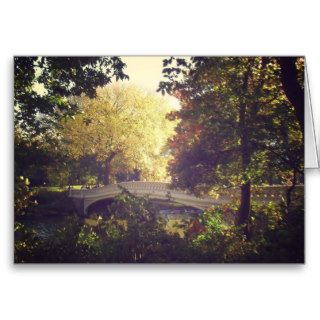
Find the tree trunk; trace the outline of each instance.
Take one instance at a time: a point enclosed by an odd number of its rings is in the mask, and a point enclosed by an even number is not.
[[[251,200],[251,182],[248,178],[246,172],[249,166],[250,162],[249,140],[248,133],[248,126],[246,117],[248,100],[244,98],[240,106],[239,115],[240,134],[241,134],[240,140],[241,148],[241,155],[243,178],[244,181],[241,186],[241,201],[236,221],[237,225],[245,225],[245,234],[248,229],[248,220],[250,212]],[[245,76],[243,87],[243,93],[247,95],[248,89],[249,71],[248,70]]]
[[[237,223],[239,225],[246,224],[249,217],[250,212],[251,200],[251,183],[249,179],[248,181],[241,186],[241,200],[240,207],[238,212],[238,216]]]
[[[287,212],[289,212],[289,208],[292,200],[292,193],[295,188],[297,180],[297,172],[294,168],[293,172],[292,183],[290,187],[288,189],[286,195]]]
[[[106,185],[110,184],[110,180],[111,166],[111,160],[110,162],[108,158],[105,162],[105,168],[104,183]]]
[[[105,163],[105,167],[104,184],[106,185],[110,184],[111,167],[111,162],[115,156],[116,154],[114,151],[110,156],[106,158]]]
[[[292,104],[295,110],[296,116],[303,134],[304,134],[304,91],[301,87],[298,81],[297,69],[295,64],[297,59],[294,57],[281,57],[278,59],[281,69],[281,80],[284,91],[288,99]]]
[[[251,182],[248,178],[246,172],[250,163],[250,155],[248,143],[248,134],[245,122],[245,119],[243,122],[244,125],[241,140],[241,153],[242,163],[243,177],[244,181],[241,186],[241,200],[237,220],[237,225],[241,225],[245,224],[247,229],[247,224],[250,212],[251,200]],[[241,122],[241,116],[240,118],[240,124]],[[245,112],[245,106],[244,109],[244,114]]]

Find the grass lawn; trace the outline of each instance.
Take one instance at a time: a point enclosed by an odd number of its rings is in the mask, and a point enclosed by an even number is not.
[[[67,185],[66,187],[53,186],[49,186],[47,187],[41,187],[37,188],[38,192],[46,191],[51,192],[60,192],[67,191],[68,189]],[[70,187],[75,190],[80,190],[82,186],[80,185],[75,185]]]

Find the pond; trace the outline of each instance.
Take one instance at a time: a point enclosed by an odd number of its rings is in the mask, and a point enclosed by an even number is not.
[[[36,216],[22,216],[15,220],[15,222],[19,222],[23,224],[24,226],[33,230],[37,233],[40,238],[44,239],[48,238],[54,234],[58,229],[63,227],[65,225],[67,217],[63,216],[38,215]]]

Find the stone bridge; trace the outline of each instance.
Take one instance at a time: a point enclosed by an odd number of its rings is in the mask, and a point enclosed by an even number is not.
[[[150,199],[163,200],[169,200],[173,202],[203,210],[215,204],[218,204],[227,201],[220,197],[218,201],[211,198],[199,198],[185,191],[169,189],[169,183],[155,182],[146,182],[139,181],[135,182],[124,182],[116,184],[112,184],[98,188],[77,190],[69,190],[69,196],[73,201],[79,213],[86,215],[88,210],[89,206],[98,201],[106,199],[112,199],[122,192],[121,187],[126,189],[131,193],[138,196],[149,196]]]
[[[150,199],[172,201],[187,206],[203,210],[211,206],[230,202],[231,200],[240,198],[240,188],[231,188],[223,190],[219,192],[219,197],[215,199],[209,197],[201,198],[195,196],[189,192],[177,189],[169,189],[169,183],[155,182],[146,182],[138,181],[136,182],[124,182],[91,189],[73,190],[69,190],[69,196],[73,201],[76,206],[78,212],[83,215],[87,214],[89,206],[98,201],[106,199],[112,199],[122,192],[121,186],[131,193],[138,196],[149,196]],[[288,186],[272,185],[274,186],[268,186],[252,187],[252,198],[260,202],[277,201],[284,199]],[[301,185],[296,187],[296,192],[303,193],[303,186]]]

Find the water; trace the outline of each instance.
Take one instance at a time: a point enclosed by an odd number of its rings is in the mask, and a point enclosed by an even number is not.
[[[19,217],[16,221],[22,223],[26,228],[34,230],[41,239],[46,239],[54,235],[57,230],[63,228],[66,222],[67,216],[56,215],[56,216],[42,214],[42,215],[37,214],[37,215]],[[194,217],[200,214],[201,210],[196,209],[189,207],[164,207],[159,210],[159,216],[167,221],[167,227],[171,230],[176,230],[173,226],[175,223],[183,221],[190,221]],[[87,219],[83,221],[86,222],[91,219]]]
[[[66,219],[68,217],[62,216],[48,216],[42,215],[40,216],[32,216],[18,217],[20,218],[15,221],[21,223],[26,227],[31,229],[35,231],[39,237],[44,239],[48,238],[54,234],[58,229],[63,227],[65,225]]]

